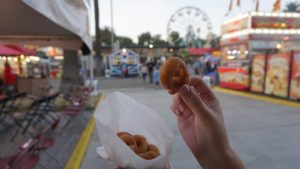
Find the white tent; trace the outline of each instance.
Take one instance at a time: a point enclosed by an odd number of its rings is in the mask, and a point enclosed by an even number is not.
[[[80,49],[84,43],[91,49],[92,47],[92,42],[89,31],[88,5],[87,0],[0,0],[0,43],[5,44],[30,44],[42,46],[55,46],[67,49]]]

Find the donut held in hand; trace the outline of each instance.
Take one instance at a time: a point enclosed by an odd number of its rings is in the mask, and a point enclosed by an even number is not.
[[[184,84],[188,84],[190,82],[190,78],[186,65],[184,61],[177,57],[171,57],[163,64],[160,70],[160,81],[163,87],[169,90],[173,90],[178,89],[184,85]]]

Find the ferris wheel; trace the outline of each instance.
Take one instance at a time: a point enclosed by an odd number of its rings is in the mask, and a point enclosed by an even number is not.
[[[195,7],[189,6],[188,7],[184,7],[179,9],[174,13],[173,13],[168,22],[167,27],[167,35],[169,43],[173,44],[179,41],[181,41],[186,44],[190,44],[197,43],[197,40],[202,39],[208,39],[212,33],[212,24],[207,14],[200,9]]]

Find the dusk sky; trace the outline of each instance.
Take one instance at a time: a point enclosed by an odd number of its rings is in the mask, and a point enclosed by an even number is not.
[[[230,0],[113,0],[113,8],[114,30],[118,36],[127,36],[131,38],[135,41],[137,41],[137,36],[145,32],[149,32],[153,35],[160,34],[163,39],[166,39],[167,35],[167,25],[169,20],[173,13],[174,13],[179,9],[186,6],[191,6],[199,8],[207,14],[211,20],[213,33],[220,34],[220,24],[226,19],[236,16],[242,12],[254,11],[256,0],[241,0],[241,6],[240,8],[236,6],[236,0],[233,0],[234,2],[233,8],[229,15],[225,16],[228,10]],[[100,12],[100,25],[102,29],[104,26],[111,27],[111,17],[110,4],[111,0],[99,0]],[[275,0],[260,0],[260,11],[271,11]],[[281,0],[281,9],[284,9],[286,3],[295,0]]]

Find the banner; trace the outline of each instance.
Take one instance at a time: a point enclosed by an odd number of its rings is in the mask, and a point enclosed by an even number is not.
[[[294,55],[292,63],[292,71],[290,85],[290,99],[297,100],[299,100],[300,98],[300,52],[295,52]]]
[[[251,84],[250,90],[256,92],[263,93],[264,84],[265,70],[265,54],[258,54],[253,56],[252,67]]]
[[[242,68],[243,67],[237,68],[219,67],[218,70],[219,75],[220,79],[220,86],[224,87],[229,88],[240,90],[248,90],[249,86],[249,73],[248,69]]]
[[[279,53],[268,56],[268,60],[266,76],[265,89],[265,94],[273,95],[277,96],[284,97],[286,98],[288,93],[288,86],[290,65],[290,53],[288,52],[286,53]]]
[[[276,0],[274,4],[273,5],[273,10],[271,11],[276,12],[280,10],[281,3],[281,0]]]

